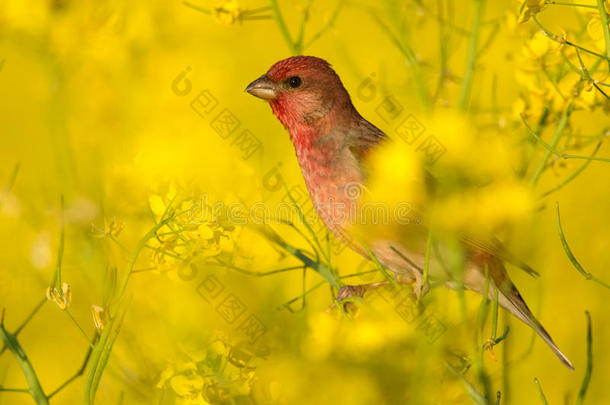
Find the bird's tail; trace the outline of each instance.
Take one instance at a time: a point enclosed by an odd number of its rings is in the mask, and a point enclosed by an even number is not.
[[[569,359],[564,355],[538,320],[534,316],[521,296],[517,289],[508,276],[501,261],[497,259],[491,261],[490,266],[490,279],[498,290],[498,303],[519,319],[531,327],[547,344],[562,362],[569,368],[575,370]],[[484,294],[481,290],[481,285],[485,285],[485,277],[479,270],[478,274],[483,277],[483,284],[478,283],[477,288],[472,288],[478,292]],[[489,298],[493,300],[495,294],[491,287],[489,292]]]
[[[508,310],[514,315],[532,328],[547,344],[562,362],[569,368],[573,370],[575,369],[569,359],[564,355],[538,320],[534,316],[519,293],[515,286],[511,282],[509,287],[511,291],[506,294],[500,287],[499,292],[500,292],[498,301],[504,308]]]

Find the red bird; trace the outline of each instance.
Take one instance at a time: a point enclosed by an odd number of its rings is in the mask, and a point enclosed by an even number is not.
[[[248,85],[246,92],[269,102],[273,112],[289,133],[313,204],[320,218],[333,233],[350,247],[368,259],[372,259],[371,252],[381,264],[407,282],[415,282],[417,292],[422,284],[427,230],[414,230],[422,243],[408,243],[398,238],[375,239],[364,242],[353,236],[349,228],[356,219],[353,208],[357,204],[350,189],[357,185],[364,187],[367,177],[365,161],[370,152],[388,140],[384,133],[361,116],[355,108],[339,77],[325,60],[310,56],[296,56],[277,62],[265,74]],[[510,262],[535,275],[533,270],[510,255],[497,239],[486,240],[462,235],[461,242],[467,257],[462,282],[465,287],[483,295],[487,281],[484,270],[487,266],[489,277],[489,296],[492,300],[498,290],[498,303],[536,331],[566,366],[573,370],[571,362],[558,348],[549,335],[531,312],[506,272],[503,261]],[[442,258],[431,256],[429,270],[430,278],[444,281],[449,287],[460,288],[455,280],[447,279],[447,273],[442,267]],[[428,175],[427,183],[433,184],[432,176]]]

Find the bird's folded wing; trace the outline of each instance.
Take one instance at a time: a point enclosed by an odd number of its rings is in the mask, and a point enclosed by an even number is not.
[[[519,259],[507,249],[505,245],[501,241],[494,237],[486,239],[470,234],[462,234],[461,238],[463,242],[484,252],[495,256],[504,261],[512,264],[518,267],[534,277],[540,276],[538,275],[540,274],[524,262]]]

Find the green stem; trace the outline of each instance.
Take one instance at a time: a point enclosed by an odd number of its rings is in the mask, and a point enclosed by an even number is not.
[[[599,141],[595,148],[589,157],[582,165],[563,181],[556,186],[549,190],[543,193],[541,196],[543,198],[551,194],[552,193],[557,191],[562,188],[566,185],[573,180],[584,171],[593,160],[593,159],[599,150],[602,144],[602,141]]]
[[[591,8],[595,9],[596,7],[597,6],[582,4],[569,3],[563,2],[559,2],[550,0],[546,0],[546,4],[552,5],[571,6],[576,7]]]
[[[573,103],[570,103],[567,109],[565,109],[560,120],[554,135],[551,141],[550,146],[554,149],[557,145],[560,139],[563,134],[563,131],[567,123],[573,108]],[[547,149],[544,154],[538,166],[531,179],[530,183],[532,187],[535,186],[545,168],[549,158],[553,152],[549,149]]]
[[[344,285],[338,276],[329,268],[323,264],[315,261],[310,258],[301,250],[290,245],[274,231],[268,227],[257,227],[256,230],[261,233],[267,238],[298,259],[306,266],[316,271],[334,288],[338,289]]]
[[[429,271],[430,257],[432,237],[432,232],[429,230],[426,244],[425,255],[424,269],[423,274],[422,284],[420,288],[419,294],[417,298],[419,300],[422,295],[424,287],[427,285],[428,281]]]
[[[544,33],[548,38],[556,42],[570,46],[571,46],[582,51],[606,60],[610,61],[610,57],[600,54],[578,45],[573,43],[569,41],[565,38],[557,36],[549,31],[543,26],[533,14],[532,18],[538,26]]]
[[[323,249],[316,233],[311,226],[307,220],[300,206],[294,198],[287,185],[285,183],[283,184],[287,195],[296,209],[299,216],[299,219],[303,224],[306,229],[311,236],[315,244],[315,249],[326,259],[327,263],[330,263],[330,252],[328,256],[326,255],[327,251]]]
[[[307,48],[311,45],[323,35],[332,27],[333,27],[340,13],[345,2],[345,0],[339,0],[339,1],[330,18],[326,24],[314,35],[307,42],[304,46],[303,49]]]
[[[123,277],[118,285],[115,293],[111,302],[112,307],[109,310],[111,321],[105,327],[93,349],[85,381],[83,403],[86,405],[90,405],[94,402],[95,391],[109,354],[106,344],[108,341],[116,315],[118,311],[118,306],[123,296],[139,255],[151,238],[155,237],[157,231],[174,218],[170,217],[164,219],[158,223],[152,228],[141,238],[132,254],[124,272]],[[114,336],[110,343],[114,343]]]
[[[577,270],[579,272],[588,280],[594,281],[606,288],[610,289],[610,285],[600,280],[585,270],[575,257],[570,248],[565,237],[562,227],[561,222],[558,202],[556,202],[556,209],[558,228],[560,239],[565,252],[571,262]]]
[[[65,233],[64,210],[64,199],[62,194],[60,201],[60,238],[58,250],[57,259],[56,269],[52,286],[53,284],[62,298],[63,296],[62,281],[61,274],[61,270],[64,248]]]
[[[67,308],[65,311],[66,313],[79,330],[84,338],[85,338],[87,342],[90,347],[93,347],[93,345],[85,331],[83,329],[73,316],[69,311]]]
[[[576,405],[582,405],[585,396],[590,382],[593,364],[592,343],[592,336],[591,319],[589,311],[585,311],[586,316],[587,320],[587,366],[584,378],[583,379],[577,400]]]
[[[392,31],[377,15],[373,15],[375,21],[400,51],[406,61],[421,104],[428,112],[431,108],[431,100],[425,85],[424,78],[417,60],[415,53],[409,43],[405,43],[396,37]]]
[[[458,106],[464,112],[467,108],[472,86],[477,55],[477,49],[480,29],[483,11],[483,0],[475,0],[473,24],[469,45],[468,56],[464,78],[462,84]]]
[[[209,15],[211,14],[211,11],[207,9],[204,9],[202,8],[189,3],[189,2],[184,1],[183,4],[184,5],[195,10],[203,13]]]
[[[0,387],[0,392],[15,392],[28,393],[29,395],[29,389],[21,388],[10,388]]]
[[[292,55],[298,55],[300,52],[295,43],[292,39],[282,15],[278,5],[277,0],[269,0],[270,4],[271,11],[280,31],[284,38],[289,48]]]
[[[610,30],[608,22],[608,15],[605,10],[604,0],[597,0],[597,7],[599,12],[605,39],[606,51],[608,66],[610,72]]]
[[[81,365],[80,369],[57,388],[47,396],[50,399],[55,395],[60,392],[71,383],[82,375],[84,371],[89,360],[90,356],[92,352],[92,348],[89,348],[82,365]]]
[[[91,399],[91,403],[93,403],[95,398],[96,393],[102,376],[105,368],[107,364],[115,342],[118,336],[123,322],[124,316],[124,311],[120,318],[116,327],[115,327],[108,343],[103,349],[100,356],[99,365],[96,370],[90,387],[91,387],[90,395]]]
[[[546,397],[544,393],[541,385],[538,379],[536,378],[534,378],[534,382],[536,385],[543,405],[548,405],[548,403]]]
[[[149,240],[155,237],[156,232],[174,218],[172,216],[161,221],[148,231],[144,236],[139,242],[132,254],[129,262],[126,267],[123,277],[119,285],[113,301],[113,302],[117,302],[123,295],[127,285],[130,276],[138,258],[142,250],[146,247]]]
[[[37,375],[32,365],[25,352],[14,335],[10,333],[5,329],[3,320],[4,316],[4,310],[3,310],[0,322],[0,338],[4,343],[4,344],[13,354],[24,374],[29,388],[28,390],[31,395],[38,405],[48,405],[49,403],[48,399],[40,383]]]
[[[521,113],[521,119],[529,133],[533,137],[549,152],[561,158],[566,159],[580,159],[590,161],[601,161],[610,162],[610,158],[594,157],[601,144],[602,143],[598,143],[598,146],[592,154],[588,156],[565,154],[560,152],[554,147],[545,142],[527,123],[524,116]]]
[[[498,288],[494,288],[494,299],[492,317],[492,321],[491,328],[492,326],[491,334],[491,338],[494,342],[496,339],[497,332],[498,314],[498,296],[499,292]]]
[[[311,6],[312,6],[313,0],[308,0],[308,2],[304,9],[300,26],[297,38],[295,45],[299,55],[303,50],[303,44],[304,40],[305,28],[309,19]]]
[[[92,389],[99,367],[101,358],[113,325],[114,319],[111,319],[109,323],[105,327],[98,341],[94,346],[91,356],[91,360],[88,369],[84,384],[83,395],[83,405],[93,405],[94,399]]]

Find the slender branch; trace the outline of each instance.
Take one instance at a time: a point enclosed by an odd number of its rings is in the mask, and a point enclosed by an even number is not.
[[[185,1],[182,3],[186,6],[195,10],[203,13],[209,15],[211,14],[211,11],[207,9],[202,8],[192,4],[186,1]]]
[[[592,332],[590,312],[586,311],[585,312],[587,320],[587,367],[585,373],[577,399],[576,404],[578,405],[582,405],[585,396],[590,382],[593,364],[592,341]]]
[[[388,26],[377,15],[373,14],[373,17],[375,21],[383,31],[399,50],[405,59],[417,91],[420,102],[425,109],[429,110],[431,107],[431,100],[425,85],[424,79],[415,53],[409,44],[405,44],[399,39],[396,36]]]
[[[548,402],[544,393],[541,385],[538,379],[536,378],[534,378],[534,383],[536,384],[539,394],[540,397],[543,404],[544,405],[548,405]]]
[[[598,146],[592,155],[588,156],[577,155],[567,154],[559,152],[556,148],[542,140],[538,134],[528,125],[523,114],[520,114],[522,121],[529,133],[533,137],[549,152],[561,158],[566,159],[581,159],[589,161],[594,161],[592,160],[610,162],[610,158],[594,157],[597,151],[601,145]]]
[[[428,235],[426,244],[425,255],[424,268],[422,281],[422,285],[420,286],[420,290],[417,299],[419,300],[423,292],[425,286],[427,286],[429,273],[430,257],[432,238],[432,234],[431,230],[428,230]]]
[[[7,184],[4,189],[0,192],[0,206],[2,205],[6,196],[8,196],[14,185],[18,174],[19,173],[20,165],[18,162],[15,166]],[[1,69],[4,61],[0,61],[0,71]]]
[[[92,348],[90,347],[86,355],[82,365],[80,369],[57,388],[48,395],[49,400],[51,398],[62,390],[72,382],[82,375],[83,374],[89,359],[92,352]]]
[[[608,19],[608,15],[605,10],[604,0],[597,0],[597,6],[600,17],[604,35],[605,42],[608,67],[610,73],[610,31]]]
[[[573,103],[570,103],[567,109],[565,109],[562,115],[553,137],[551,141],[550,147],[555,148],[563,134],[563,131],[567,123],[573,108]],[[541,159],[537,168],[533,175],[530,183],[533,187],[537,183],[540,177],[546,166],[548,160],[552,152],[550,149],[547,149],[544,154],[542,159]]]
[[[535,15],[531,15],[533,20],[548,38],[556,42],[570,46],[571,46],[582,51],[606,60],[610,61],[610,57],[600,54],[578,45],[573,43],[562,37],[556,35],[547,30],[538,20]]]
[[[337,5],[327,23],[314,35],[306,42],[303,49],[307,48],[315,42],[331,28],[332,28],[337,20],[345,2],[345,0],[339,0]]]
[[[599,141],[595,148],[589,157],[582,165],[563,181],[556,186],[549,190],[543,193],[541,196],[543,198],[549,195],[554,192],[558,191],[574,179],[583,172],[594,159],[593,159],[599,150],[603,142]]]
[[[61,297],[63,297],[62,281],[61,274],[61,270],[64,248],[65,232],[64,209],[64,198],[62,194],[60,201],[60,238],[57,256],[57,262],[55,272],[51,286],[55,286],[57,290]]]
[[[274,231],[267,226],[263,227],[256,227],[255,229],[271,241],[279,246],[283,249],[297,258],[306,266],[318,272],[332,287],[337,289],[344,285],[343,284],[338,276],[329,268],[323,264],[313,260],[303,253],[303,251],[290,245]]]
[[[467,108],[472,86],[474,73],[477,56],[477,50],[481,23],[483,11],[483,6],[484,0],[475,0],[473,24],[472,31],[470,37],[468,54],[466,68],[458,102],[459,108],[464,112]]]
[[[293,55],[298,55],[299,51],[289,32],[278,5],[277,0],[269,0],[272,13],[278,27],[285,40],[285,41]]]
[[[554,1],[550,0],[546,0],[546,4],[552,5],[569,6],[577,7],[588,8],[596,9],[596,6],[583,4],[571,3]]]
[[[563,231],[561,224],[559,208],[558,202],[556,202],[556,208],[558,228],[560,239],[565,252],[572,263],[577,270],[588,280],[594,281],[604,287],[610,289],[610,285],[600,280],[585,270],[578,261],[572,252],[568,244]]]
[[[87,342],[90,347],[93,347],[93,344],[84,330],[74,317],[67,308],[66,308],[65,312],[76,326],[79,330],[84,338],[85,338]]]
[[[300,26],[296,41],[295,42],[296,48],[298,52],[296,53],[301,54],[303,50],[303,45],[305,30],[305,28],[309,19],[311,6],[312,6],[313,0],[308,0],[307,4],[303,12]]]
[[[25,352],[19,343],[16,337],[5,329],[4,322],[4,310],[3,308],[0,323],[0,338],[4,343],[4,344],[13,354],[24,374],[29,387],[29,392],[38,405],[49,405],[48,398],[44,392],[37,375],[32,365]]]

